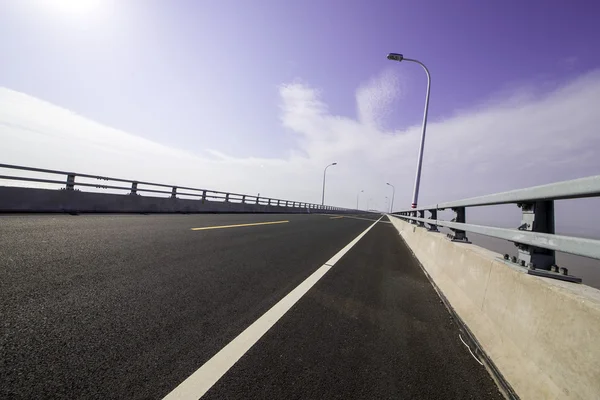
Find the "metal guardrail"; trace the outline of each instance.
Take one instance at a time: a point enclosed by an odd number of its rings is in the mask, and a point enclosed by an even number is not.
[[[141,192],[167,194],[172,198],[179,196],[189,196],[199,198],[203,201],[216,201],[297,208],[328,211],[343,211],[349,209],[331,206],[251,195],[179,186],[109,177],[79,173],[22,166],[6,164],[0,164],[0,169],[18,170],[53,175],[61,175],[66,176],[66,180],[40,178],[36,177],[24,177],[8,175],[0,175],[0,180],[9,180],[64,185],[64,190],[73,190],[77,187],[90,187],[103,189],[126,190],[131,195],[137,195]],[[109,185],[102,183],[95,183],[77,182],[75,178],[86,178],[112,182],[126,183],[130,186]],[[166,187],[171,190],[159,190]]]
[[[529,274],[550,277],[575,282],[582,282],[579,278],[569,275],[567,268],[557,267],[555,253],[557,251],[596,259],[600,259],[600,240],[557,235],[555,233],[554,200],[594,197],[600,197],[600,175],[477,197],[396,212],[395,215],[415,225],[426,227],[429,231],[438,232],[438,226],[449,228],[453,233],[447,235],[451,240],[469,243],[466,231],[513,242],[518,248],[518,256],[503,255],[506,261],[526,268]],[[516,204],[522,211],[521,225],[515,229],[510,229],[467,224],[465,209],[469,207],[499,205],[501,204]],[[456,214],[451,221],[439,220],[436,213],[449,208]],[[425,211],[430,212],[430,218],[425,218]]]

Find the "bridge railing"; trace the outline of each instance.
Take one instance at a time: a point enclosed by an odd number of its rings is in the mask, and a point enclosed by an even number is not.
[[[80,173],[6,164],[0,164],[0,170],[5,169],[39,173],[62,177],[46,178],[35,176],[30,177],[0,174],[0,180],[7,180],[62,185],[64,190],[74,190],[78,187],[128,191],[130,195],[140,195],[140,193],[164,194],[174,198],[181,196],[196,198],[203,201],[211,201],[253,204],[267,206],[337,211],[348,210],[343,208],[317,204],[243,194],[165,184],[133,180]],[[94,179],[100,182],[86,182],[78,181],[78,178]]]
[[[437,232],[439,227],[449,228],[453,233],[447,235],[453,241],[469,242],[465,232],[470,232],[513,242],[518,247],[518,256],[503,256],[506,261],[527,268],[529,274],[556,278],[576,282],[582,281],[568,274],[568,269],[557,267],[555,255],[556,251],[597,259],[600,259],[600,240],[559,235],[555,234],[554,200],[600,197],[600,175],[482,196],[396,212],[395,215],[413,224],[424,227],[431,231]],[[503,204],[515,204],[521,209],[522,215],[521,225],[514,229],[477,225],[467,223],[465,209],[469,207],[500,205]],[[438,211],[450,209],[456,214],[453,219],[449,221],[438,219]],[[426,218],[425,212],[430,213],[429,218]]]

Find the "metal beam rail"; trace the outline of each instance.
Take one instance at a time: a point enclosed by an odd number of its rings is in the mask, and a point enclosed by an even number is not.
[[[418,226],[425,227],[430,231],[438,232],[438,227],[445,227],[453,231],[448,236],[451,240],[469,243],[466,231],[513,242],[519,251],[517,256],[503,255],[507,262],[526,268],[529,274],[548,277],[580,283],[581,279],[568,274],[568,269],[556,266],[555,251],[557,251],[596,259],[600,259],[600,240],[565,236],[555,234],[554,211],[554,200],[600,197],[600,175],[588,177],[555,183],[432,205],[432,206],[403,210],[392,214]],[[502,204],[516,204],[522,211],[522,224],[515,229],[510,229],[470,224],[466,223],[465,209],[469,207],[488,206]],[[447,209],[454,211],[455,217],[450,221],[438,219],[437,213]],[[426,219],[425,212],[429,212],[430,216]]]
[[[165,194],[170,195],[171,199],[179,196],[187,196],[196,197],[203,201],[214,201],[284,207],[328,211],[354,211],[345,208],[302,202],[228,192],[164,184],[87,174],[6,164],[0,164],[0,169],[18,170],[45,174],[66,176],[66,180],[60,179],[49,179],[34,177],[25,177],[10,175],[0,175],[0,180],[7,180],[64,185],[63,190],[73,190],[77,187],[90,187],[104,189],[122,190],[129,191],[129,195],[139,195],[139,192]],[[77,182],[75,178],[84,178],[110,182],[126,183],[130,186],[118,186],[112,184]],[[141,184],[152,188],[140,187]],[[166,187],[170,190],[160,190]]]

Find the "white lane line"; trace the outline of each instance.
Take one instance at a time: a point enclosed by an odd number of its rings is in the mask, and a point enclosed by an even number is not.
[[[295,303],[299,300],[343,257],[379,220],[377,220],[337,253],[328,261],[282,299],[222,349],[165,397],[164,400],[196,400],[202,397],[238,360],[284,315],[290,310]]]
[[[344,218],[348,218],[360,220],[371,221],[375,221],[375,220],[367,218],[358,217],[349,215],[345,215]],[[390,223],[392,222],[386,221],[379,221],[382,223]],[[377,220],[377,221],[382,220],[380,219],[384,217],[382,216]]]

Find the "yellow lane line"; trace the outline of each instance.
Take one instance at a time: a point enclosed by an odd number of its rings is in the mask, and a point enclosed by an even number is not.
[[[343,218],[343,216],[333,216],[335,217],[330,217],[330,219],[336,219]]]
[[[252,223],[244,224],[230,225],[212,226],[208,227],[192,228],[190,229],[195,231],[204,230],[216,229],[229,228],[241,227],[254,226],[262,225],[279,224],[286,223],[290,222],[287,220],[282,220],[284,221],[274,221],[266,222]]]

